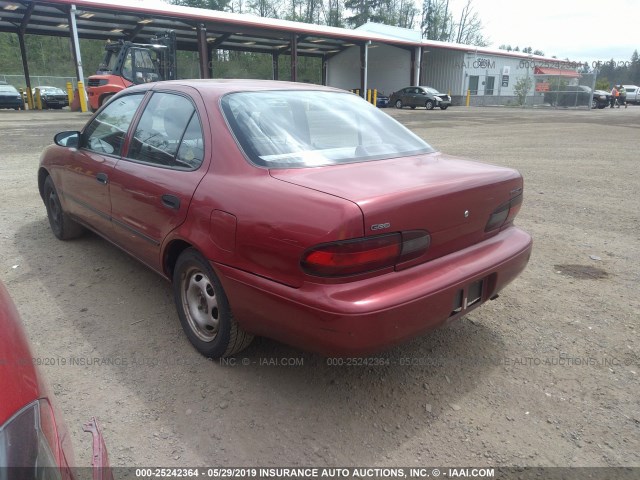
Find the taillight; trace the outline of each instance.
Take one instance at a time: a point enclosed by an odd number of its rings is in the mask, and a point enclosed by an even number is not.
[[[511,223],[519,211],[522,203],[523,195],[520,193],[509,201],[499,206],[491,215],[485,227],[485,232],[489,232]]]
[[[54,418],[50,406],[46,400],[40,400],[32,403],[13,416],[9,421],[0,427],[0,466],[19,467],[29,471],[29,478],[36,478],[46,480],[60,479],[61,475],[57,458],[59,458],[57,431]],[[5,478],[1,474],[0,478]]]
[[[318,245],[306,251],[301,260],[302,269],[310,275],[326,277],[348,276],[377,270],[389,267],[393,267],[398,263],[415,258],[425,253],[430,243],[430,235],[425,231],[408,231],[396,233],[341,241]]]

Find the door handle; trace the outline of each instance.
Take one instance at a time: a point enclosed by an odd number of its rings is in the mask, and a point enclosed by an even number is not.
[[[108,182],[108,175],[104,173],[98,173],[96,176],[97,183],[98,182],[106,185]]]
[[[173,195],[169,194],[165,194],[161,196],[162,202],[162,204],[167,207],[169,208],[178,210],[180,207],[180,199],[177,197]]]

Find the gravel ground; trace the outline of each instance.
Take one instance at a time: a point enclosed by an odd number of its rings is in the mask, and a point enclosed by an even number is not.
[[[81,432],[81,423],[94,414],[102,423],[113,466],[365,466],[640,466],[639,342],[640,176],[640,106],[624,110],[558,111],[458,107],[443,111],[387,111],[443,152],[519,169],[525,177],[525,201],[516,223],[534,236],[534,252],[528,269],[495,300],[453,324],[380,355],[389,366],[333,366],[324,358],[260,338],[231,364],[207,361],[194,352],[181,330],[167,282],[97,236],[89,234],[75,241],[59,242],[50,232],[35,180],[39,154],[57,131],[80,128],[89,116],[64,112],[0,112],[0,188],[4,198],[0,213],[0,277],[14,298],[33,344],[34,353],[52,386],[72,434],[78,464],[90,465],[90,436]]]

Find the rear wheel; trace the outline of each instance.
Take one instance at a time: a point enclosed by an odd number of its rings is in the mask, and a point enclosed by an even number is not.
[[[448,105],[445,105],[440,107],[441,109],[442,110],[446,110],[448,107]]]
[[[403,107],[402,101],[399,98],[395,103],[395,107],[398,109],[402,109]]]
[[[598,107],[598,103],[596,99],[592,99],[591,106],[592,109],[596,109]]]
[[[85,228],[70,218],[63,210],[52,179],[49,175],[45,181],[43,190],[44,194],[44,201],[46,206],[48,219],[53,233],[59,240],[66,240],[79,237],[83,232]]]
[[[241,351],[251,343],[253,336],[243,331],[233,317],[226,295],[218,278],[207,260],[199,253],[195,249],[189,248],[180,255],[176,263],[173,276],[174,299],[183,329],[194,347],[203,355],[209,358],[219,358],[233,355]]]
[[[428,110],[432,110],[434,107],[434,102],[431,100],[427,100],[425,104],[425,108]]]

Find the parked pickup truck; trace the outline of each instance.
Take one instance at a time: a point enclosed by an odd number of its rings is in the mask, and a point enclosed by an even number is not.
[[[636,104],[636,105],[640,104],[640,88],[636,85],[623,85],[625,89],[626,93],[626,99],[627,103]]]

